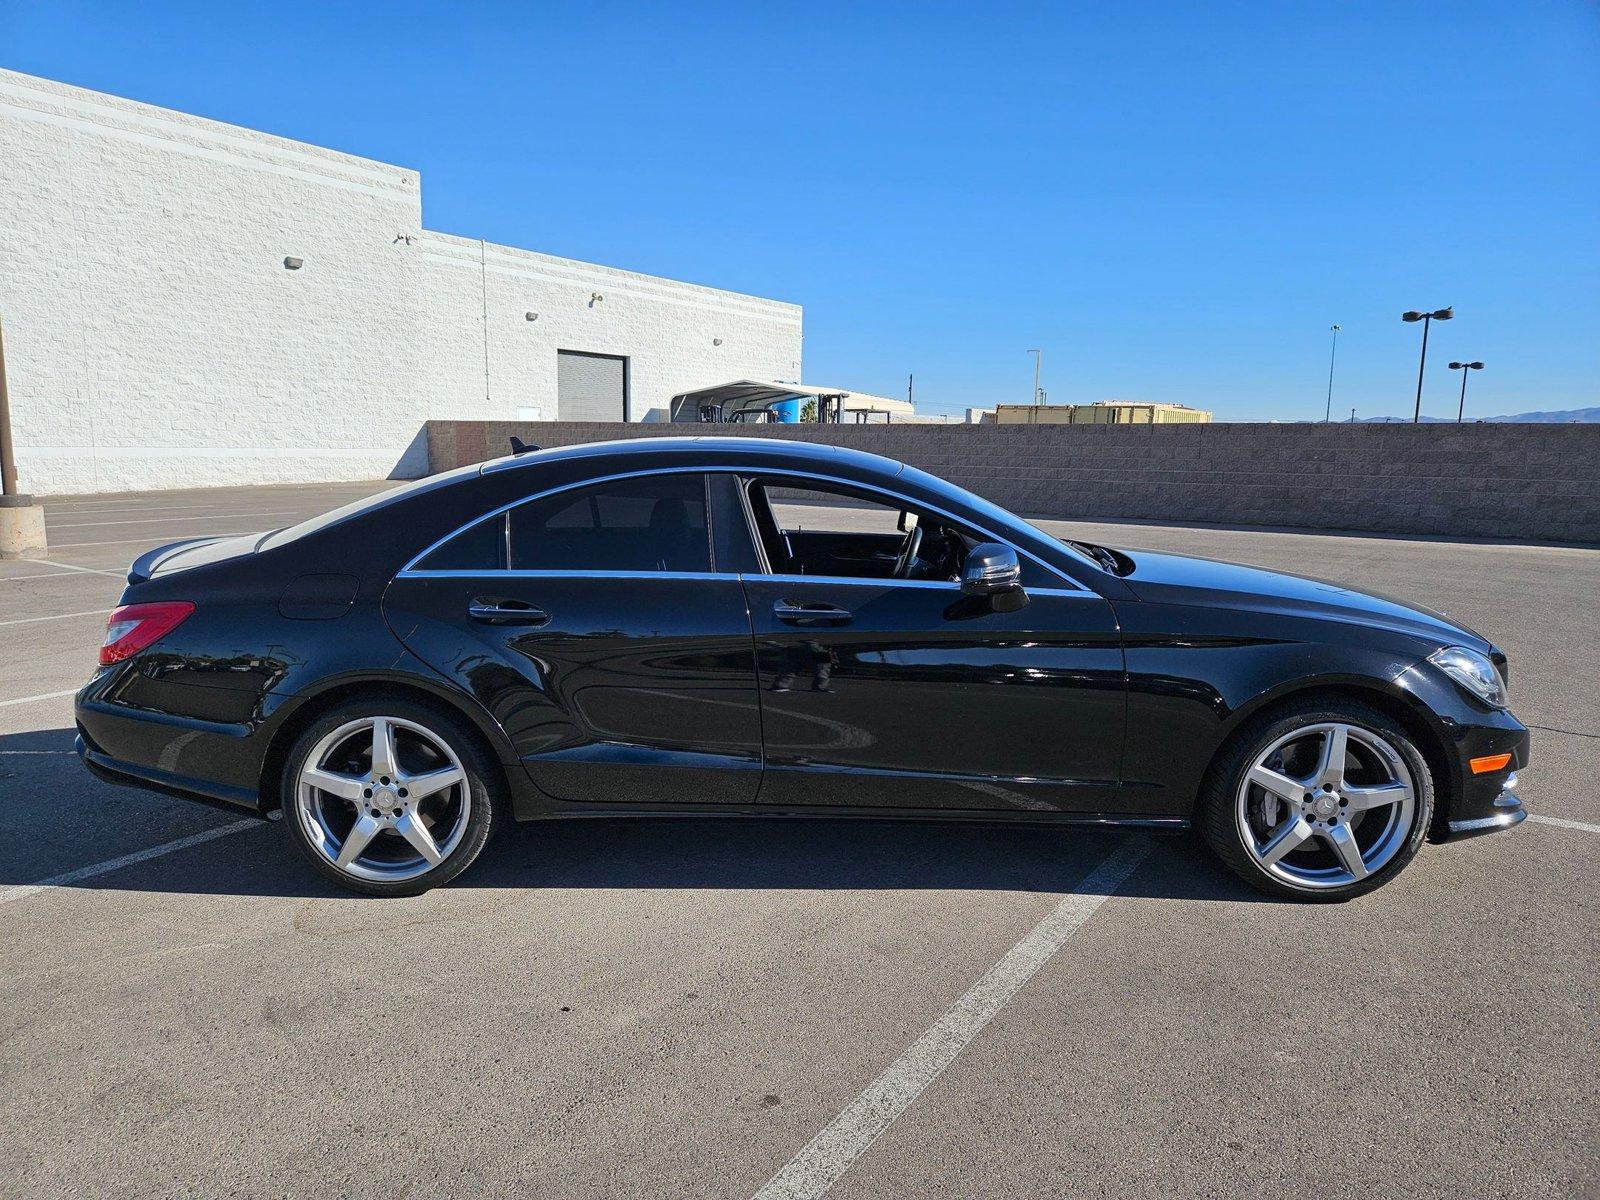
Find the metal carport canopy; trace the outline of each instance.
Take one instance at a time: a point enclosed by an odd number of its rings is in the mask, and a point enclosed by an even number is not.
[[[700,405],[715,404],[727,409],[729,405],[756,407],[773,402],[792,399],[815,399],[822,396],[841,396],[843,410],[893,413],[898,416],[910,416],[915,408],[907,401],[840,389],[771,381],[739,380],[709,387],[682,392],[673,397],[670,410],[674,420],[685,410],[691,414],[687,419],[694,420]]]

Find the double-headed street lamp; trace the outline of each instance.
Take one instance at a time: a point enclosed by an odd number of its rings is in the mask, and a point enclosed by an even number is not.
[[[1464,411],[1464,400],[1468,375],[1471,370],[1482,370],[1485,364],[1481,361],[1467,362],[1454,362],[1448,363],[1449,369],[1462,371],[1462,380],[1458,413],[1458,423],[1462,423]]]
[[[1420,321],[1424,323],[1424,329],[1413,423],[1419,423],[1421,402],[1429,326],[1432,319],[1448,320],[1453,318],[1453,307],[1448,307],[1427,313],[1413,311],[1408,311],[1402,314],[1402,320],[1409,323]]]

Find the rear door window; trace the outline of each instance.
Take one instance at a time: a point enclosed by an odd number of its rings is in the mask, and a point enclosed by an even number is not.
[[[533,500],[508,512],[507,565],[512,570],[708,573],[712,570],[705,476],[697,472],[618,479]]]

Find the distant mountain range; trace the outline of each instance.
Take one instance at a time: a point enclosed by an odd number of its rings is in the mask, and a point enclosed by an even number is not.
[[[1600,423],[1600,406],[1577,409],[1557,411],[1536,411],[1479,418],[1467,418],[1468,422],[1479,421],[1490,423]],[[1409,416],[1358,418],[1358,423],[1387,422],[1398,423],[1410,423]],[[1424,423],[1454,423],[1454,418],[1423,415],[1420,420]]]

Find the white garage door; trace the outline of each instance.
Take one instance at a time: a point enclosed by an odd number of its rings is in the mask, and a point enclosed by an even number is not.
[[[558,411],[560,420],[601,421],[625,421],[627,417],[627,358],[568,351],[558,351]]]

